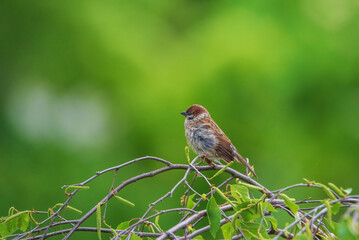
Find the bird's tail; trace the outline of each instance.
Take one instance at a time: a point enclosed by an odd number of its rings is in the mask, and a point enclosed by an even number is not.
[[[252,166],[250,166],[248,162],[238,153],[236,153],[237,157],[235,158],[235,162],[236,161],[245,165],[253,175],[257,178],[258,178],[256,174],[252,168]]]

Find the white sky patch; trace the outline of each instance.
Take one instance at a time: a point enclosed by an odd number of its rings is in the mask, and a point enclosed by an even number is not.
[[[310,18],[323,27],[329,30],[338,30],[348,22],[354,15],[355,11],[357,7],[356,1],[340,0],[319,0],[315,1],[307,0],[302,2],[305,11],[306,11]]]
[[[31,141],[36,141],[47,142],[45,141],[57,142],[71,148],[100,146],[104,144],[108,141],[109,134],[108,127],[108,112],[105,105],[96,92],[87,90],[75,89],[70,93],[63,95],[56,94],[47,87],[43,85],[38,85],[22,85],[11,92],[8,99],[7,114],[12,124],[19,134]]]

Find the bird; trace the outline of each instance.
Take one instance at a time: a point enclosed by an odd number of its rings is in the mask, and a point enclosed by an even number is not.
[[[207,109],[200,105],[194,104],[185,111],[180,113],[185,116],[185,135],[189,146],[198,154],[201,159],[206,161],[211,167],[212,161],[222,159],[227,163],[234,161],[241,163],[246,166],[253,175],[257,178],[257,176],[253,169],[249,164],[237,151],[237,150],[230,140],[211,117]]]

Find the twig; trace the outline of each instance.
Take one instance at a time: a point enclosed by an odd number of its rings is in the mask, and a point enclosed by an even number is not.
[[[140,232],[136,232],[134,233],[140,237],[158,237],[161,235],[158,233],[154,233]],[[57,231],[49,233],[46,236],[46,238],[50,237],[67,233],[71,231],[73,229],[65,229],[63,230]],[[76,231],[95,232],[97,232],[97,228],[93,227],[80,227],[76,229]],[[101,228],[101,232],[106,233],[112,234],[113,233],[111,229]],[[25,238],[28,240],[32,240],[39,239],[43,236],[41,235],[37,236]]]
[[[195,214],[194,214],[185,220],[176,225],[168,230],[160,236],[157,240],[163,240],[167,238],[169,234],[173,233],[173,234],[181,229],[185,228],[188,225],[194,221],[202,217],[207,215],[207,210],[202,210]],[[227,211],[232,209],[232,205],[226,205],[219,208],[222,209],[220,210]]]
[[[112,183],[110,188],[109,193],[113,193],[112,192],[116,178],[117,178],[118,170],[119,169],[116,169],[114,175]],[[108,203],[106,202],[104,209],[103,218],[102,216],[103,221],[105,219],[107,207]]]
[[[305,208],[301,207],[298,211],[299,218],[292,212],[282,199],[278,198],[279,194],[285,191],[300,187],[307,187],[324,188],[315,184],[295,184],[272,192],[253,179],[229,167],[224,169],[224,165],[202,166],[195,164],[198,157],[194,158],[189,165],[183,164],[174,164],[164,159],[148,156],[149,157],[138,158],[117,166],[106,169],[98,172],[93,176],[78,184],[62,186],[64,187],[75,186],[84,186],[100,176],[108,172],[115,171],[109,193],[98,202],[105,205],[102,220],[105,221],[108,201],[125,187],[137,181],[155,176],[168,171],[179,170],[185,170],[185,174],[168,192],[151,204],[141,218],[136,218],[136,222],[129,226],[124,230],[115,230],[108,226],[110,228],[101,228],[101,232],[114,234],[113,239],[118,239],[122,236],[127,235],[125,239],[131,239],[132,234],[142,237],[158,237],[159,240],[168,238],[184,240],[193,238],[209,230],[211,226],[207,225],[189,234],[186,227],[190,224],[194,227],[198,223],[203,221],[207,215],[206,209],[197,209],[200,203],[207,200],[208,197],[215,192],[212,184],[203,173],[203,171],[216,171],[221,170],[230,176],[216,188],[220,189],[235,178],[254,186],[261,192],[266,194],[265,198],[260,200],[266,201],[272,204],[274,208],[283,210],[296,219],[285,228],[275,231],[271,228],[265,230],[270,234],[276,234],[273,240],[283,237],[291,240],[294,236],[290,231],[296,224],[301,223],[302,227],[298,235],[305,231],[305,224],[310,223],[312,232],[314,238],[318,239],[317,235],[332,235],[322,221],[327,212],[326,204],[321,204],[313,207]],[[14,234],[3,238],[23,239],[26,235],[26,239],[44,239],[61,234],[67,234],[63,239],[69,239],[75,231],[97,231],[96,228],[88,227],[83,227],[83,223],[97,211],[98,203],[95,205],[79,219],[73,220],[68,220],[60,215],[61,211],[66,207],[74,196],[78,193],[79,189],[75,189],[72,193],[67,194],[68,198],[59,209],[29,231],[19,234]],[[115,188],[115,181],[119,170],[126,166],[147,160],[154,160],[166,165],[153,171],[143,173],[122,182]],[[182,183],[185,187],[183,208],[164,209],[149,215],[156,205],[165,199],[172,196]],[[165,232],[151,220],[161,215],[170,213],[177,212],[181,213],[181,220]],[[331,190],[334,195],[337,199],[329,202],[331,205],[338,202],[342,203],[341,207],[346,207],[355,205],[359,205],[359,195],[352,195],[347,197],[341,198]],[[195,182],[198,176],[202,176],[211,190],[205,196],[198,191]],[[225,213],[226,211],[233,210],[231,205],[227,203],[220,207],[221,213],[220,225],[231,222],[234,215],[228,217]],[[195,193],[198,197],[192,209],[186,208],[188,199],[190,192]],[[308,199],[294,202],[297,204],[305,204],[307,203],[318,204],[321,200],[312,200]],[[264,216],[271,213],[267,211],[268,204],[264,209],[259,210],[264,213],[260,221],[260,230],[263,226]],[[237,239],[246,238],[241,229],[237,227],[237,235],[231,239]],[[151,230],[159,233],[152,233],[144,232],[145,225],[152,225]],[[358,211],[350,210],[345,214],[355,217],[359,214]],[[56,226],[66,225],[66,229],[59,231],[54,231]],[[195,174],[189,184],[188,177],[193,171]],[[185,231],[179,237],[177,232],[182,229]],[[37,236],[31,236],[32,233],[40,233],[44,232]],[[353,224],[357,227],[357,220],[353,220]],[[43,214],[48,212],[35,212]],[[223,193],[227,195],[227,189]],[[252,190],[251,192],[252,198],[254,198]],[[56,222],[59,218],[60,222]]]

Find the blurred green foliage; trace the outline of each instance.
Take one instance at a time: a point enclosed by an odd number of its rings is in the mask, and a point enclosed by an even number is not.
[[[183,118],[179,113],[195,103],[204,105],[237,147],[240,153],[251,160],[262,184],[271,189],[283,187],[300,181],[303,177],[325,183],[329,182],[358,191],[359,145],[359,4],[356,0],[248,1],[88,1],[0,1],[0,215],[5,215],[12,205],[19,209],[46,209],[66,199],[59,186],[80,182],[102,169],[145,155],[154,155],[178,163],[186,163]],[[150,200],[154,200],[166,192],[178,180],[179,174],[164,174],[125,190],[122,196],[136,204],[136,210],[119,206],[112,214],[116,223],[141,215]],[[84,193],[87,198],[71,204],[84,211],[100,200],[110,187],[112,175],[96,184],[98,192]],[[119,176],[121,180],[159,166],[148,162],[130,168]],[[148,188],[155,183],[156,189]]]

